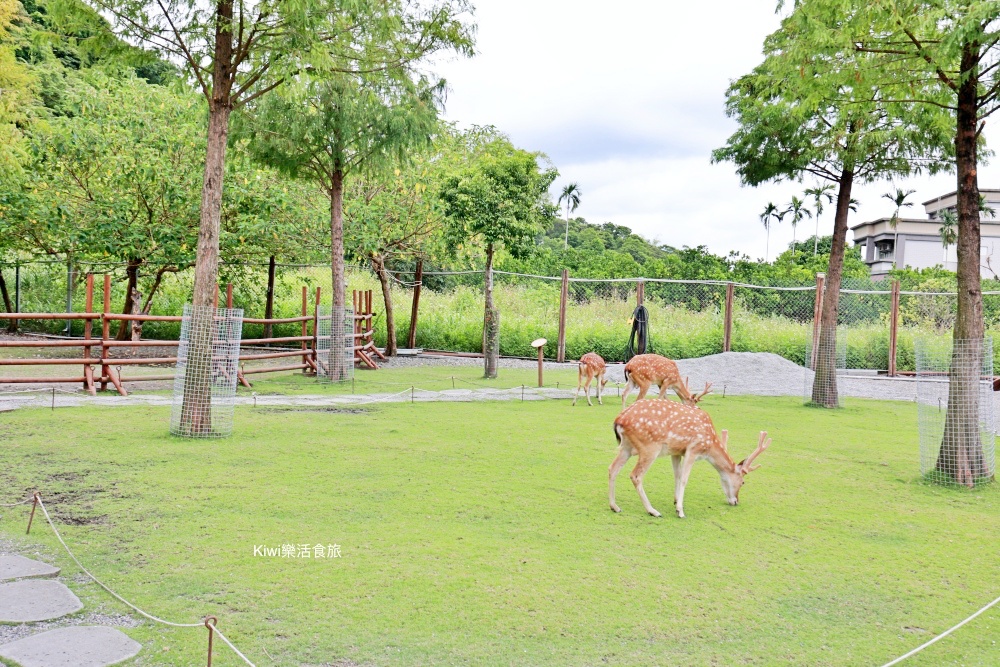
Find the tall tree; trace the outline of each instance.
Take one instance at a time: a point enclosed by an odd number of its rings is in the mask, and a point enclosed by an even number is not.
[[[832,191],[835,186],[831,183],[819,184],[811,188],[807,188],[804,193],[807,196],[812,197],[813,201],[816,225],[814,237],[814,256],[818,255],[819,229],[819,221],[824,209],[824,204],[832,203],[833,199]]]
[[[581,192],[577,183],[573,182],[564,186],[561,192],[557,203],[561,205],[565,202],[566,210],[566,225],[564,241],[564,249],[568,249],[569,216],[571,211],[575,213],[581,202]]]
[[[886,99],[876,82],[860,75],[876,57],[856,52],[853,42],[833,39],[826,28],[817,27],[809,0],[802,0],[782,22],[780,29],[765,39],[763,63],[730,85],[727,100],[727,113],[738,120],[739,127],[724,147],[713,152],[713,160],[734,162],[744,184],[755,186],[765,182],[797,179],[809,174],[838,187],[833,240],[823,295],[819,343],[812,401],[831,408],[839,405],[836,381],[836,326],[852,188],[856,182],[866,182],[925,169],[933,172],[946,164],[940,159],[945,112],[930,105],[917,109]],[[831,10],[827,18],[833,23],[840,15]],[[816,0],[830,4],[838,0]]]
[[[895,207],[894,213],[889,222],[890,226],[894,231],[893,262],[893,267],[896,268],[896,259],[898,255],[898,231],[899,215],[902,208],[908,208],[913,206],[913,203],[906,200],[916,192],[911,189],[906,191],[897,187],[894,192],[888,193],[884,193],[882,197],[892,202]]]
[[[195,307],[211,307],[217,291],[220,225],[225,158],[232,111],[265,96],[286,82],[297,82],[305,71],[315,76],[336,72],[373,71],[411,61],[426,54],[426,43],[464,39],[468,30],[460,18],[468,9],[464,0],[447,0],[427,6],[396,0],[375,3],[328,0],[307,7],[297,0],[282,0],[272,3],[219,0],[207,8],[195,0],[92,0],[95,6],[113,16],[116,29],[127,38],[149,45],[184,65],[208,104],[208,124],[193,301]],[[211,353],[210,327],[193,323],[190,357],[203,360],[188,367],[206,369],[186,377],[181,431],[192,434],[211,432],[208,357]]]
[[[341,75],[313,81],[298,89],[291,89],[251,109],[246,125],[253,137],[251,145],[259,158],[294,175],[307,175],[318,183],[329,199],[330,225],[330,250],[334,308],[343,308],[346,303],[345,261],[343,227],[343,200],[345,179],[355,172],[378,168],[390,161],[405,161],[408,151],[428,144],[437,126],[437,113],[444,82],[431,83],[405,69],[396,68],[365,75]],[[464,48],[464,41],[454,44],[434,43],[428,52],[449,47]]]
[[[804,200],[794,195],[789,206],[784,213],[791,216],[790,223],[793,230],[793,236],[792,247],[794,256],[795,242],[795,233],[797,224],[807,217],[812,217],[812,212],[807,208]]]
[[[554,208],[548,199],[548,189],[558,173],[553,169],[539,167],[540,155],[517,149],[504,137],[494,135],[476,151],[471,163],[444,180],[440,193],[448,220],[448,236],[452,249],[467,241],[477,241],[485,246],[484,294],[485,298],[484,329],[484,373],[487,378],[496,378],[499,354],[499,314],[493,302],[493,268],[497,250],[503,248],[515,257],[524,257],[534,249],[535,237],[547,219],[551,219]]]
[[[824,41],[856,53],[854,75],[876,87],[880,96],[899,110],[893,115],[933,114],[944,117],[942,143],[952,151],[957,182],[957,310],[946,422],[937,467],[938,472],[959,484],[971,485],[989,475],[979,434],[978,383],[982,367],[984,326],[981,284],[981,240],[978,173],[980,135],[984,122],[1000,108],[1000,2],[960,0],[895,0],[868,3],[855,0],[802,0],[799,9],[805,7],[813,33],[820,32]]]
[[[766,242],[765,263],[769,258],[769,235],[772,223],[772,218],[775,222],[780,223],[785,215],[773,202],[769,202],[765,207],[764,211],[758,216],[766,230]]]

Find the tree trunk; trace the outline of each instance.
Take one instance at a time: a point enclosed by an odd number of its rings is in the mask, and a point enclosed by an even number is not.
[[[839,299],[844,261],[850,202],[854,175],[852,169],[844,168],[840,175],[832,245],[824,287],[820,325],[819,344],[816,357],[814,384],[812,390],[812,403],[821,407],[835,408],[839,405],[836,372],[836,343]]]
[[[1,268],[0,271],[0,295],[2,297],[6,313],[14,313],[14,307],[11,301],[6,283]],[[7,327],[8,332],[12,333],[16,332],[16,326],[17,320],[8,320],[9,323]]]
[[[122,310],[122,314],[131,314],[133,311],[133,294],[137,289],[139,268],[142,263],[142,259],[129,257],[126,268],[127,282],[125,296]],[[116,340],[121,341],[128,340],[131,329],[131,322],[123,320],[120,325],[119,330],[116,336]]]
[[[981,257],[979,194],[977,173],[978,67],[979,51],[966,44],[961,61],[961,72],[969,74],[959,88],[955,146],[956,150],[958,231],[957,248],[957,315],[953,335],[953,346],[946,421],[936,470],[959,484],[973,486],[977,480],[988,476],[979,429],[979,384],[982,367],[984,325],[980,267]]]
[[[193,295],[193,309],[184,384],[184,394],[180,422],[180,433],[194,437],[212,432],[211,413],[212,350],[215,325],[213,308],[217,291],[220,225],[225,158],[232,104],[231,96],[235,72],[233,66],[233,0],[219,0],[216,5],[212,84],[212,98],[209,102],[208,128]]]
[[[276,263],[275,256],[271,255],[269,259],[267,288],[266,293],[265,313],[264,315],[265,319],[273,319],[274,290]],[[264,338],[271,338],[273,333],[273,328],[272,324],[268,323],[264,325]]]
[[[346,304],[346,285],[344,255],[343,222],[343,171],[338,168],[331,175],[331,187],[329,191],[330,206],[332,297],[331,316],[343,315]],[[331,347],[330,368],[331,379],[338,381],[348,378],[346,354],[335,353]],[[345,332],[353,331],[353,322],[345,322]],[[334,322],[333,330],[337,332],[338,328]]]
[[[385,261],[383,257],[373,257],[372,264],[380,281],[385,307],[386,337],[385,356],[395,356],[397,352],[396,333],[392,303],[391,292],[391,285],[389,276],[385,266]]]
[[[491,242],[487,247],[487,259],[484,277],[485,287],[484,343],[485,378],[497,378],[497,373],[499,350],[499,314],[493,304],[493,267],[494,247]]]

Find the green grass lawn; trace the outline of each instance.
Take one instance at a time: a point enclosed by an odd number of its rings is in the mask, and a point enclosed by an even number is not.
[[[658,461],[646,479],[646,490],[665,518],[646,516],[625,473],[618,478],[619,516],[607,509],[607,467],[614,455],[613,420],[618,402],[571,408],[568,401],[396,404],[343,412],[239,408],[235,437],[213,443],[168,437],[168,410],[151,408],[24,410],[0,416],[0,502],[12,502],[37,485],[81,560],[121,594],[152,613],[183,623],[214,613],[222,629],[259,665],[879,665],[918,645],[976,610],[999,592],[1000,490],[995,484],[971,491],[930,486],[919,479],[914,405],[852,401],[841,411],[804,408],[798,398],[709,397],[704,404],[720,427],[730,428],[730,447],[738,458],[752,451],[758,430],[768,428],[774,440],[733,508],[725,504],[717,476],[706,462],[697,463],[686,496],[686,520],[675,519],[671,511],[673,481],[669,461]],[[910,665],[996,665],[1000,660],[996,639],[1000,612],[993,610],[906,663]],[[126,631],[145,646],[135,664],[184,666],[204,663],[205,631],[146,625]],[[43,524],[23,538],[27,509],[1,510],[0,534],[51,555],[70,577],[78,573]],[[339,543],[341,559],[254,558],[254,545]],[[128,611],[93,584],[74,584],[89,610]],[[221,646],[214,665],[241,664]]]

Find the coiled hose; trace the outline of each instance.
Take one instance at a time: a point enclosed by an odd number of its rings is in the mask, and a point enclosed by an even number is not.
[[[635,308],[632,317],[632,328],[627,347],[625,357],[626,361],[637,355],[652,352],[652,348],[648,343],[648,312],[644,306],[640,305]]]

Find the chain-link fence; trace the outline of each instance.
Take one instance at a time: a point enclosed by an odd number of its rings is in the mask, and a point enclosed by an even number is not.
[[[559,358],[560,328],[565,335],[564,359],[575,359],[593,350],[609,361],[624,360],[641,284],[648,316],[651,350],[673,358],[701,357],[725,351],[774,353],[805,367],[815,343],[818,304],[816,284],[748,285],[734,282],[626,278],[602,279],[530,275],[495,271],[494,301],[500,313],[500,353],[505,356],[533,356],[532,340],[546,337],[545,357]],[[949,339],[955,319],[955,292],[893,291],[892,282],[844,279],[838,298],[837,366],[853,370],[915,372],[914,341],[918,338]],[[420,282],[413,347],[454,352],[481,353],[484,317],[483,271],[425,271]],[[276,264],[270,290],[268,262],[221,265],[220,284],[233,283],[234,306],[243,309],[248,318],[290,318],[314,313],[316,287],[321,290],[321,303],[330,303],[331,272],[327,265]],[[21,264],[19,282],[12,278],[13,265],[2,266],[11,297],[19,296],[21,312],[66,312],[66,281],[70,276],[72,311],[83,311],[85,271],[112,272],[111,310],[127,312],[125,264],[79,264],[69,277],[65,262]],[[362,267],[348,267],[347,290],[372,290],[375,304],[375,343],[382,348],[387,343],[386,291],[392,310],[396,347],[409,348],[417,283],[414,271],[389,271],[385,286],[374,273]],[[138,289],[144,310],[153,315],[177,315],[191,294],[192,271],[166,272],[158,277],[156,267],[138,267]],[[245,324],[244,338],[299,335],[299,324],[276,324],[267,333],[262,324]],[[1000,334],[1000,292],[985,291],[984,310],[988,333]],[[177,322],[151,321],[144,324],[143,338],[177,340],[181,331]],[[60,320],[22,321],[21,330],[61,334],[66,323]],[[99,311],[103,296],[98,280],[94,307]],[[82,335],[83,322],[73,321],[73,335]],[[893,339],[893,312],[897,323]]]

